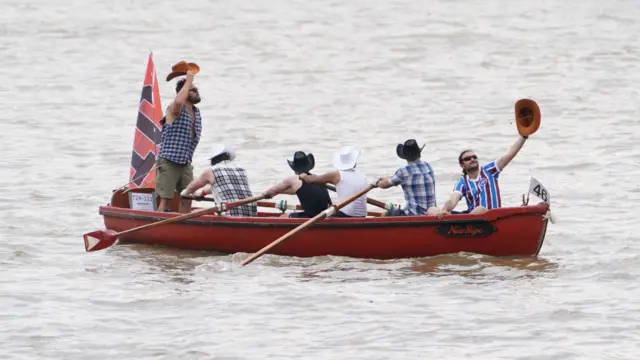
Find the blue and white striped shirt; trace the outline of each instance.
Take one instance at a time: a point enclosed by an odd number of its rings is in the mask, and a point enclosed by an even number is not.
[[[474,180],[470,179],[468,175],[460,178],[454,188],[454,192],[460,193],[466,200],[468,210],[472,210],[478,206],[482,206],[488,209],[492,209],[501,207],[501,200],[498,179],[501,170],[498,168],[496,160],[481,167],[479,173],[478,178]]]

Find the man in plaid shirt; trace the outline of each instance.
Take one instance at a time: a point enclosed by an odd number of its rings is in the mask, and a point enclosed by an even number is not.
[[[244,168],[233,164],[217,165],[223,162],[233,161],[236,156],[235,150],[223,145],[213,145],[212,150],[209,157],[211,168],[204,170],[202,174],[195,180],[190,183],[181,193],[181,197],[192,197],[196,198],[203,197],[207,194],[213,194],[216,204],[229,203],[254,196],[250,190],[248,177]],[[257,216],[257,207],[256,203],[250,203],[227,210],[229,211],[223,215],[253,217]]]
[[[437,212],[435,192],[435,175],[431,165],[421,160],[421,153],[424,146],[420,148],[415,139],[409,139],[403,144],[398,144],[396,150],[397,156],[407,161],[407,165],[399,169],[390,177],[386,176],[379,179],[376,183],[378,187],[384,189],[399,185],[403,188],[406,205],[404,209],[394,209],[387,212],[386,216],[416,216],[423,215],[434,216]]]
[[[155,189],[161,200],[157,211],[167,211],[175,192],[180,193],[193,179],[192,157],[199,141],[202,129],[200,110],[195,105],[201,101],[198,89],[193,84],[194,73],[189,70],[184,78],[176,82],[176,99],[167,107],[166,116],[161,120],[162,134],[159,154],[158,154]],[[184,213],[190,212],[191,204],[190,200],[181,200],[179,212]]]

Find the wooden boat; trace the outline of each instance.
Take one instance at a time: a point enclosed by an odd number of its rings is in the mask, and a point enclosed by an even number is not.
[[[272,249],[268,253],[287,256],[307,257],[329,255],[363,258],[385,259],[423,257],[450,253],[467,252],[497,256],[537,256],[544,241],[550,214],[545,192],[545,201],[538,204],[494,209],[479,215],[450,215],[440,219],[424,216],[397,217],[333,218],[322,220]],[[224,253],[254,253],[307,220],[279,217],[280,212],[266,211],[261,208],[258,217],[234,217],[212,214],[127,234],[120,237],[120,243],[138,243],[196,250],[206,250]],[[153,196],[153,188],[141,188],[130,191],[122,190],[114,191],[109,204],[98,209],[103,218],[106,228],[118,232],[180,215],[176,213],[131,209],[131,194]],[[176,210],[180,200],[175,196],[171,206]]]

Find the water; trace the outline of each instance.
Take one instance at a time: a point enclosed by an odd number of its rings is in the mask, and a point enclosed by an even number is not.
[[[165,1],[81,1],[7,0],[0,11],[1,104],[0,263],[0,357],[4,359],[366,359],[481,358],[504,359],[633,359],[640,350],[640,306],[637,301],[640,264],[636,214],[632,210],[640,195],[634,179],[639,177],[636,116],[640,108],[640,25],[637,1],[517,3],[504,1],[272,2],[193,1],[181,4]],[[444,202],[460,171],[455,159],[462,148],[473,147],[484,162],[502,155],[517,138],[512,107],[518,98],[534,98],[542,109],[542,125],[500,177],[504,205],[518,205],[532,174],[550,190],[557,223],[550,226],[538,259],[498,259],[468,253],[419,259],[378,261],[330,257],[305,259],[265,256],[241,269],[245,253],[225,256],[131,245],[85,254],[81,234],[104,227],[96,207],[108,202],[111,191],[127,182],[137,109],[148,53],[153,50],[164,107],[173,99],[173,84],[163,79],[178,60],[196,61],[202,69],[195,79],[201,93],[204,131],[196,156],[196,172],[202,170],[209,145],[220,141],[237,148],[239,162],[249,169],[253,189],[258,192],[291,173],[285,161],[297,150],[315,153],[317,172],[331,169],[331,154],[345,144],[362,148],[359,165],[371,178],[390,174],[403,163],[395,156],[395,145],[411,137],[426,145],[424,155],[437,171],[437,202]],[[401,190],[396,188],[371,192],[376,199],[400,202]]]

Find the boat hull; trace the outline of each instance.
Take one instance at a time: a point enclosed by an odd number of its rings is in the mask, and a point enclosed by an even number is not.
[[[496,256],[537,256],[544,241],[548,220],[546,214],[549,207],[545,204],[538,205],[496,209],[480,215],[450,215],[440,220],[433,217],[418,216],[412,217],[375,217],[360,219],[334,218],[326,219],[302,231],[286,241],[271,249],[268,253],[287,256],[308,257],[329,255],[359,258],[386,259],[424,257],[451,253],[468,252]],[[307,220],[263,216],[251,218],[206,215],[194,219],[134,232],[121,237],[120,242],[138,243],[194,250],[205,250],[226,253],[254,253]],[[101,206],[99,212],[103,216],[106,228],[118,232],[173,217],[180,214],[135,210],[111,206]]]

